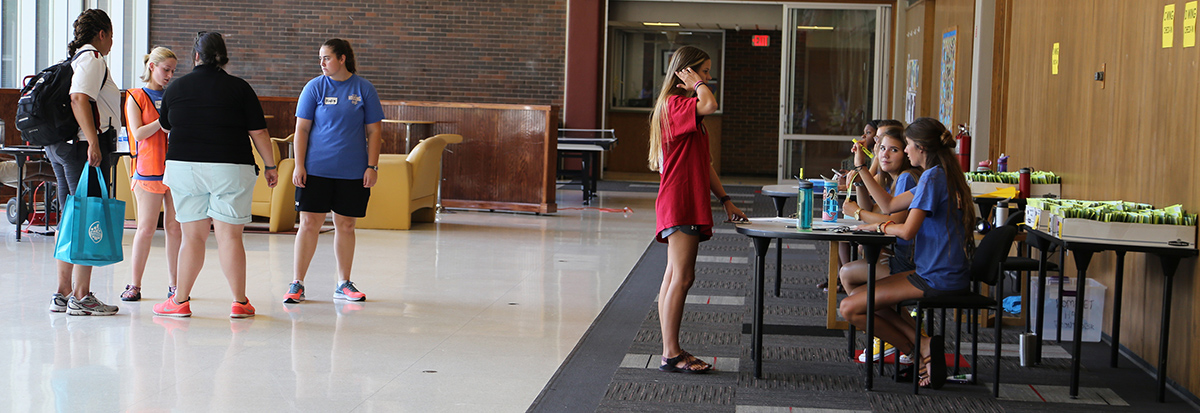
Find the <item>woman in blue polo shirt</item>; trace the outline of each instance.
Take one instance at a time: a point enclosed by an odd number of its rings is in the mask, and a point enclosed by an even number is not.
[[[296,116],[297,121],[294,139],[296,166],[292,179],[296,187],[296,208],[300,213],[300,224],[295,243],[294,280],[284,298],[284,303],[299,303],[305,299],[303,282],[317,246],[319,230],[329,212],[333,212],[335,228],[335,254],[339,277],[333,298],[354,301],[365,301],[365,296],[350,280],[355,244],[355,227],[357,219],[365,216],[371,188],[376,182],[381,139],[382,107],[374,86],[368,81],[356,75],[355,57],[349,42],[335,38],[325,42],[320,49],[319,58],[322,74],[308,82],[298,99]]]
[[[858,294],[867,289],[865,285],[859,287],[841,303],[839,311],[849,322],[864,329],[868,316],[875,317],[875,335],[911,357],[917,345],[913,340],[916,333],[915,326],[895,310],[896,304],[909,299],[969,293],[969,260],[974,251],[973,231],[975,216],[971,193],[953,150],[956,144],[952,134],[937,119],[919,118],[904,131],[907,143],[905,151],[912,164],[925,168],[915,188],[891,198],[888,210],[907,208],[909,212],[904,222],[896,223],[891,221],[862,225],[858,229],[876,231],[912,241],[915,272],[905,277],[887,277],[878,281],[874,298],[875,314],[867,314],[867,294]],[[920,385],[939,389],[945,381],[944,337],[921,337],[921,352]],[[864,175],[864,182],[874,195],[885,191],[875,180]]]

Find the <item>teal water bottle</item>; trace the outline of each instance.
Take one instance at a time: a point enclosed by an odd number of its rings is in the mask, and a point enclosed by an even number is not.
[[[798,220],[797,227],[800,230],[809,231],[812,229],[813,201],[813,183],[807,180],[800,179],[798,183],[799,187],[798,192],[797,215]]]

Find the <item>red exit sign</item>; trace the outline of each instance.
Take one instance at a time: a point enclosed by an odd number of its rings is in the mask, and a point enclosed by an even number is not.
[[[752,46],[759,47],[765,47],[769,46],[769,35],[753,35],[752,38]]]

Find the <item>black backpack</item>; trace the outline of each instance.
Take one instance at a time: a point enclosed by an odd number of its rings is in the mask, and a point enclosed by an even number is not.
[[[69,92],[73,74],[72,62],[85,52],[99,53],[94,50],[82,50],[70,58],[46,68],[36,75],[26,77],[26,81],[17,104],[16,127],[21,133],[23,139],[34,145],[46,146],[70,140],[76,136],[79,127],[72,110]],[[98,115],[93,102],[94,116]],[[105,82],[108,76],[106,67]]]

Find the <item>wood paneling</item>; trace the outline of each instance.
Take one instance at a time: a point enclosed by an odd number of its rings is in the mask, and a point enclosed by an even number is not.
[[[4,124],[4,128],[0,131],[3,135],[3,139],[0,140],[4,145],[18,145],[23,144],[20,135],[15,126],[15,119],[16,105],[20,95],[20,89],[0,89],[0,119]],[[9,198],[13,197],[16,193],[15,189],[0,184],[0,201],[7,202]],[[13,159],[11,155],[0,154],[0,161],[9,160]]]
[[[1008,88],[1003,117],[1003,148],[1010,157],[1010,169],[1026,166],[1054,171],[1063,176],[1063,196],[1070,198],[1102,200],[1118,199],[1164,206],[1182,203],[1187,211],[1200,211],[1200,191],[1193,182],[1200,173],[1200,166],[1195,160],[1200,138],[1197,132],[1200,97],[1200,47],[1182,48],[1182,35],[1176,34],[1174,48],[1162,49],[1161,22],[1164,4],[1177,4],[1176,28],[1183,26],[1182,2],[1155,0],[1131,1],[1115,0],[1046,2],[1038,0],[1008,0],[1011,13],[1005,40],[997,39],[1007,50]],[[1139,254],[1127,255],[1121,344],[1153,364],[1157,361],[1163,280],[1158,260]],[[1200,342],[1192,339],[1200,332],[1200,289],[1196,259],[1182,261],[1174,286],[1170,344],[1171,358],[1166,375],[1194,394],[1200,393]],[[1105,332],[1111,332],[1115,255],[1108,253],[1096,255],[1088,274],[1108,286],[1105,311]],[[1051,75],[1051,49],[1054,42],[1060,43],[1059,74]],[[1106,72],[1104,85],[1092,79],[1103,66]]]
[[[544,106],[427,102],[382,101],[385,119],[437,121],[435,125],[424,127],[414,124],[412,144],[425,137],[443,133],[458,134],[464,137],[464,142],[451,145],[443,156],[442,204],[448,207],[487,209],[544,213],[556,212],[554,176],[556,172],[558,106]],[[276,117],[267,121],[271,136],[285,137],[294,130],[296,97],[260,97],[265,113]],[[385,123],[383,127],[384,143],[382,153],[402,153],[403,125]]]
[[[630,111],[611,111],[608,116],[608,127],[614,129],[614,133],[619,139],[618,144],[609,152],[606,170],[617,172],[651,173],[648,164],[647,157],[649,149],[649,122],[650,112]],[[715,171],[721,173],[721,145],[722,115],[710,115],[705,117],[703,122],[709,134],[710,153]]]

